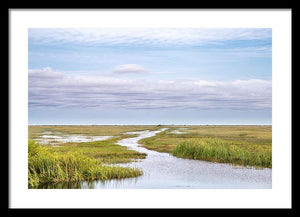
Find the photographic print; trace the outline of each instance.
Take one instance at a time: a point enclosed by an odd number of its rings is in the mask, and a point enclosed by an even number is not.
[[[272,189],[272,28],[28,28],[28,189]]]

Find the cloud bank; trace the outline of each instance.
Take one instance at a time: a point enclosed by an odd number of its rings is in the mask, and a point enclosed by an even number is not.
[[[116,108],[133,109],[158,109],[162,108],[171,109],[239,109],[243,110],[252,109],[271,109],[272,103],[272,85],[270,81],[256,79],[244,80],[237,80],[229,82],[197,80],[153,80],[131,79],[123,79],[116,77],[105,76],[77,75],[67,75],[61,72],[51,70],[51,68],[46,68],[42,69],[33,69],[29,70],[29,108],[51,107],[64,108],[64,107],[81,108],[99,108],[112,109]],[[130,68],[129,66],[123,67],[124,73],[126,68]],[[122,67],[119,67],[119,71],[122,71]],[[118,71],[118,68],[114,70]]]

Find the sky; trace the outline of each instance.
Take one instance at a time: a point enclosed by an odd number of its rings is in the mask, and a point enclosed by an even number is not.
[[[236,28],[232,29],[212,28],[103,28],[93,29],[51,28],[47,29],[31,28],[28,32],[28,92],[29,124],[164,124],[272,124],[272,30],[268,28]]]

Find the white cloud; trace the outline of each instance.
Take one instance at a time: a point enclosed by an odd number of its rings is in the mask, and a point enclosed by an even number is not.
[[[240,109],[270,109],[272,105],[272,85],[271,81],[260,80],[256,79],[246,80],[238,80],[230,82],[194,80],[180,80],[176,81],[154,80],[148,81],[136,79],[122,79],[113,77],[97,76],[69,76],[59,72],[54,72],[48,67],[43,69],[29,70],[29,107],[68,107],[85,108],[89,107],[108,108],[144,109],[165,108],[180,108],[185,109],[189,108],[198,109],[213,109],[217,108]]]
[[[121,74],[132,73],[144,73],[148,71],[141,66],[137,64],[125,64],[123,65],[116,66],[113,70],[113,73]]]

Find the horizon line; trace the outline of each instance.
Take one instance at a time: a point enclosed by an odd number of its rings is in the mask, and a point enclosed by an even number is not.
[[[272,124],[28,124],[28,126],[77,126],[83,125],[86,126],[156,126],[171,126],[169,125],[178,126],[182,126],[180,125],[189,126],[228,126],[272,126]]]

